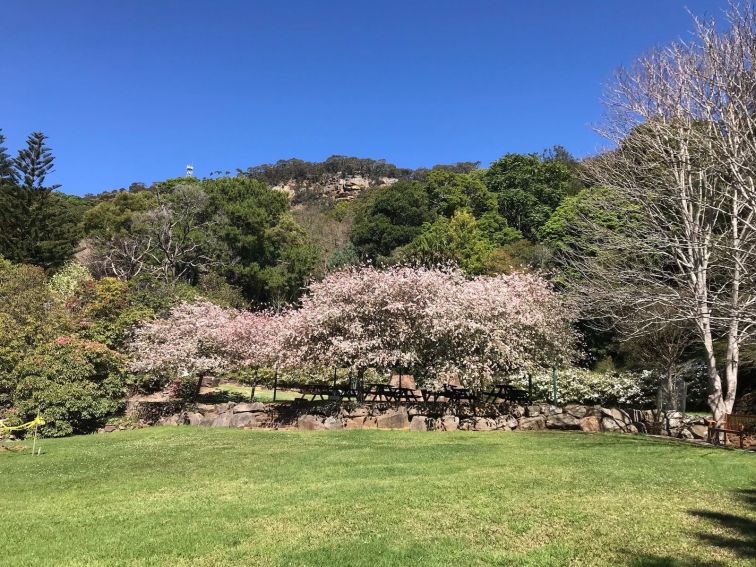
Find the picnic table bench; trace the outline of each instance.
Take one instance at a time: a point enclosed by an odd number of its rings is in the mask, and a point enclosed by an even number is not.
[[[440,398],[444,398],[448,402],[454,402],[467,401],[471,402],[475,401],[475,395],[473,391],[467,388],[457,386],[453,386],[448,384],[444,384],[441,389],[435,390],[421,390],[422,397],[425,402],[438,403]]]
[[[357,390],[350,385],[337,386],[329,385],[306,384],[295,386],[303,396],[297,399],[306,401],[309,395],[311,401],[315,401],[317,397],[322,400],[343,399],[360,399]]]
[[[708,434],[707,439],[709,443],[716,444],[720,444],[720,434],[725,434],[724,442],[727,442],[726,436],[728,433],[738,435],[740,448],[744,448],[744,438],[749,431],[756,430],[756,415],[746,415],[726,414],[724,422],[720,425],[716,420],[706,420],[706,424],[708,428]]]
[[[486,401],[495,403],[500,399],[505,401],[530,403],[530,396],[528,390],[519,389],[512,386],[509,384],[503,383],[493,385],[492,389],[487,393]]]
[[[370,383],[365,385],[367,388],[364,393],[364,400],[376,402],[384,401],[388,402],[393,401],[401,402],[399,401],[413,402],[421,400],[414,388],[398,387],[380,383]]]

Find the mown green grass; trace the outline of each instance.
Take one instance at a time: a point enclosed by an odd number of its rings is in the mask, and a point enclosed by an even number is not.
[[[625,435],[536,432],[504,433],[373,431],[314,432],[268,431],[167,427],[43,441],[41,457],[0,451],[0,565],[440,565],[749,565],[756,556],[754,548],[756,460],[755,455]]]

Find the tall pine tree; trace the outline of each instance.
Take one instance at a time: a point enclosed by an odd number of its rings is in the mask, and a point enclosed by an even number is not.
[[[15,262],[33,264],[51,270],[58,268],[71,258],[76,249],[80,236],[81,209],[78,205],[78,198],[66,196],[53,191],[59,186],[47,186],[44,179],[54,170],[54,157],[51,150],[46,144],[46,136],[40,132],[34,132],[27,139],[27,145],[12,161],[12,175],[10,180],[3,184],[0,202],[4,212],[0,218],[3,234],[0,238],[0,254]]]
[[[33,132],[27,139],[27,147],[19,151],[14,161],[16,183],[25,189],[42,191],[48,193],[58,187],[44,187],[45,177],[54,170],[54,157],[51,150],[46,144],[47,137],[41,132]]]
[[[21,230],[21,225],[23,212],[20,208],[20,193],[14,181],[14,163],[7,152],[5,145],[6,139],[0,128],[0,257],[18,261],[17,254]]]

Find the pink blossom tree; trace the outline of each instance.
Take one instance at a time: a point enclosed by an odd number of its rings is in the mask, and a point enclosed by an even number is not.
[[[161,384],[171,383],[178,384],[186,378],[199,378],[204,375],[225,371],[230,365],[230,360],[219,344],[218,337],[236,316],[235,311],[222,308],[206,301],[194,303],[183,303],[171,310],[166,318],[145,322],[135,330],[127,348],[130,360],[129,367],[132,372],[155,375]]]
[[[456,270],[396,267],[383,271],[368,266],[337,272],[312,285],[300,308],[289,313],[282,322],[280,351],[286,365],[339,366],[361,372],[370,367],[385,370],[407,370],[426,381],[444,372],[455,372],[469,386],[480,389],[498,373],[535,370],[564,362],[572,356],[575,336],[570,326],[571,311],[541,277],[525,274],[467,279]]]

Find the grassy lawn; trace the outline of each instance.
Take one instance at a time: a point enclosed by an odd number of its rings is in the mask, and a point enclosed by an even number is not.
[[[0,565],[367,565],[639,565],[752,565],[756,557],[756,455],[625,435],[536,432],[508,433],[414,433],[403,431],[298,432],[166,427],[44,441],[42,457],[0,451]]]

